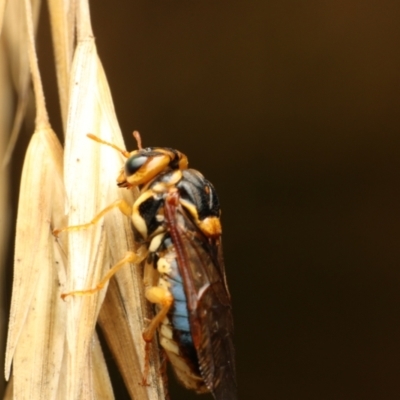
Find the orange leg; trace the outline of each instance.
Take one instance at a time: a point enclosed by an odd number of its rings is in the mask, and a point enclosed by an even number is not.
[[[150,349],[151,343],[147,342],[145,344],[145,354],[144,365],[144,369],[141,382],[140,383],[141,386],[150,386],[147,379],[149,373],[150,365]]]
[[[173,303],[173,297],[169,290],[165,288],[157,287],[152,287],[145,290],[145,298],[152,303],[160,304],[161,308],[157,314],[151,321],[149,325],[143,333],[143,337],[146,342],[151,342],[154,336],[155,332],[166,316],[170,308]]]
[[[147,378],[149,370],[149,361],[150,343],[153,339],[155,333],[157,329],[164,319],[173,303],[173,297],[171,293],[165,288],[155,287],[151,287],[146,289],[145,294],[145,298],[152,303],[160,304],[162,308],[157,314],[151,321],[149,325],[145,330],[143,334],[143,338],[145,341],[145,362],[143,376],[141,384],[144,386],[148,386]]]
[[[57,229],[53,230],[53,234],[56,238],[62,232],[68,231],[72,231],[86,229],[95,224],[106,214],[113,209],[117,208],[124,214],[130,217],[132,213],[132,208],[126,201],[121,199],[114,202],[108,206],[104,209],[98,214],[89,222],[84,224],[64,227],[65,228]]]
[[[95,287],[90,289],[81,290],[77,290],[61,294],[61,298],[64,299],[68,296],[81,296],[86,295],[93,294],[101,290],[114,274],[126,264],[129,263],[139,263],[146,257],[146,253],[139,256],[133,252],[128,252],[123,259],[122,259],[110,269],[107,273]]]
[[[147,385],[147,378],[149,370],[149,359],[150,345],[157,329],[164,319],[173,303],[173,296],[167,288],[155,286],[159,278],[158,273],[151,263],[145,263],[144,274],[145,296],[147,300],[154,304],[158,304],[161,306],[161,310],[157,314],[150,322],[150,323],[143,333],[143,338],[145,342],[145,361],[142,385]]]

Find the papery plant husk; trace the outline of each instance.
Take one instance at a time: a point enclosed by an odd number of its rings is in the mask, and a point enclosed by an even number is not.
[[[19,21],[25,21],[25,51],[29,56],[28,70],[31,74],[36,106],[36,126],[25,157],[19,197],[14,265],[14,279],[6,355],[5,376],[13,382],[6,395],[16,399],[114,399],[113,390],[95,328],[99,322],[132,398],[142,400],[165,399],[165,394],[156,342],[151,346],[150,369],[146,386],[138,384],[142,381],[145,361],[145,344],[141,336],[149,316],[142,285],[142,272],[139,265],[127,265],[116,274],[107,294],[108,287],[91,295],[67,297],[64,302],[61,298],[61,293],[94,287],[108,270],[135,247],[129,219],[117,210],[112,211],[97,223],[87,229],[62,232],[57,239],[51,234],[54,229],[88,222],[100,211],[112,202],[122,197],[128,202],[133,202],[134,193],[116,187],[115,181],[123,162],[122,156],[115,150],[88,139],[87,133],[94,133],[101,138],[124,148],[105,74],[98,56],[91,28],[88,2],[49,1],[49,5],[63,124],[65,131],[65,145],[63,149],[49,123],[34,44],[35,8],[29,0],[12,0],[19,5]]]

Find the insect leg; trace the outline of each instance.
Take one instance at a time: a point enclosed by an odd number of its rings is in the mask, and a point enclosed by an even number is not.
[[[146,254],[140,255],[133,252],[127,252],[124,258],[123,258],[109,270],[105,276],[101,280],[94,288],[81,290],[77,290],[61,294],[61,298],[64,299],[68,296],[77,296],[77,295],[81,296],[86,295],[93,294],[101,290],[114,274],[126,264],[129,263],[138,263],[142,261]]]
[[[161,310],[157,314],[151,321],[149,325],[143,333],[143,338],[145,342],[145,357],[143,377],[141,383],[144,387],[148,385],[147,378],[150,366],[150,345],[153,338],[158,327],[162,322],[167,314],[173,302],[173,297],[167,288],[165,288],[154,286],[158,279],[158,272],[154,268],[152,263],[146,261],[144,268],[144,274],[145,296],[148,301],[154,304],[158,304],[161,306]]]
[[[146,299],[152,303],[159,304],[161,307],[160,311],[157,314],[151,321],[149,325],[146,329],[143,334],[143,339],[147,342],[151,342],[158,327],[162,322],[166,316],[170,308],[173,303],[173,296],[167,288],[157,287],[152,287],[146,288],[145,295]]]
[[[104,215],[113,209],[117,208],[124,214],[130,217],[132,213],[132,208],[126,201],[121,199],[114,202],[108,206],[99,213],[89,222],[84,224],[64,227],[65,228],[57,229],[53,230],[53,234],[56,238],[62,232],[68,231],[72,231],[86,229],[91,226],[96,224]]]

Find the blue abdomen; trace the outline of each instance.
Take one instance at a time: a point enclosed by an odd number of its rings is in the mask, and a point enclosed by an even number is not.
[[[169,266],[168,270],[161,274],[161,278],[168,282],[170,286],[169,289],[174,299],[174,302],[168,314],[168,318],[170,322],[173,333],[173,339],[178,346],[182,357],[191,365],[191,369],[199,374],[198,360],[191,333],[187,300],[183,285],[182,277],[180,273],[176,257],[173,248],[172,242],[168,237],[164,239],[163,245],[167,248],[167,254],[164,253],[164,259],[168,261]]]

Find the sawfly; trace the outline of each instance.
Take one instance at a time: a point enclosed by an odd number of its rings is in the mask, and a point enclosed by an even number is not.
[[[156,314],[142,335],[146,343],[150,343],[158,330],[159,341],[167,356],[179,381],[188,389],[201,393],[211,392],[216,400],[237,400],[233,336],[233,321],[230,296],[227,284],[222,253],[220,216],[221,212],[218,197],[213,186],[200,172],[188,168],[187,156],[175,149],[154,147],[142,148],[139,133],[134,132],[139,148],[130,153],[93,135],[87,135],[92,139],[120,151],[127,159],[125,165],[117,179],[118,186],[129,189],[138,188],[141,193],[132,205],[120,200],[112,204],[101,212],[88,224],[67,227],[53,232],[56,236],[62,231],[84,229],[97,222],[106,212],[116,207],[131,218],[135,238],[146,252],[143,258],[145,295],[147,300],[156,306]],[[68,292],[62,297],[97,292],[123,264],[134,261],[134,256],[127,256],[114,266],[102,281],[93,289]]]

